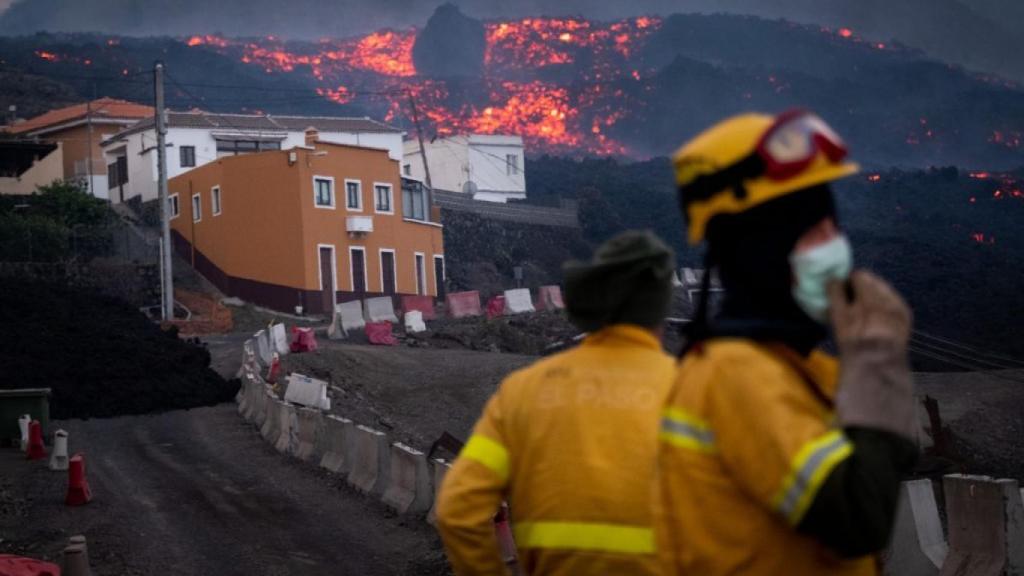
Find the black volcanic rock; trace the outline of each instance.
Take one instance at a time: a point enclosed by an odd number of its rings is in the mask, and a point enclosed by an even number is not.
[[[482,74],[486,47],[485,33],[482,23],[463,14],[456,5],[450,3],[439,6],[417,38],[413,50],[413,58],[416,69],[420,74],[436,77],[478,76]]]

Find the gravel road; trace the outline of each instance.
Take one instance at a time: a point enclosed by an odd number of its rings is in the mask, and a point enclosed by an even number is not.
[[[420,519],[394,517],[379,503],[352,492],[340,478],[279,454],[261,440],[256,430],[240,418],[233,404],[166,413],[158,415],[57,423],[69,431],[72,451],[84,451],[95,501],[81,508],[63,507],[66,474],[50,472],[42,462],[26,462],[16,449],[0,448],[0,550],[54,560],[67,537],[80,532],[88,537],[94,574],[122,576],[148,574],[181,575],[335,575],[446,574],[447,569],[436,533]]]

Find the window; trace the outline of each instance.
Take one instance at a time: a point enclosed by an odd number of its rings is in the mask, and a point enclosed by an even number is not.
[[[507,175],[517,175],[519,172],[518,154],[506,154],[506,161]]]
[[[406,176],[411,176],[411,164],[405,164],[403,167],[403,174]]]
[[[200,222],[202,218],[201,196],[200,194],[196,194],[192,196],[192,216],[193,222]]]
[[[402,184],[403,206],[403,218],[424,221],[428,221],[428,210],[426,190],[422,183],[414,181],[404,180]]]
[[[281,150],[281,145],[280,141],[270,141],[248,140],[241,139],[233,140],[226,140],[218,139],[216,148],[218,157],[272,150]]]
[[[173,194],[168,197],[169,209],[169,218],[172,219],[178,217],[180,213],[179,200],[178,194]]]
[[[180,158],[180,167],[196,167],[195,156],[195,146],[182,146],[179,148]]]
[[[221,208],[221,190],[219,186],[215,186],[211,188],[211,196],[212,212],[213,216],[220,215],[222,211]]]
[[[375,184],[374,188],[375,206],[375,212],[392,213],[392,188],[390,184]]]
[[[323,208],[335,208],[333,185],[333,179],[328,177],[314,177],[315,206]]]
[[[108,165],[108,184],[110,189],[123,185],[128,183],[128,179],[127,156],[118,156],[115,161]]]
[[[357,180],[345,180],[346,192],[346,205],[347,209],[357,211],[362,211],[361,181]]]

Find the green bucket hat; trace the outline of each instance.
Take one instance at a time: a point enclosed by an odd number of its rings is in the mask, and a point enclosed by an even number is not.
[[[669,311],[672,293],[671,279],[675,262],[674,251],[650,231],[627,231],[617,235],[600,246],[590,262],[571,261],[563,265],[566,291],[566,307],[570,321],[583,331],[592,332],[609,325],[622,323],[653,327],[663,322]]]

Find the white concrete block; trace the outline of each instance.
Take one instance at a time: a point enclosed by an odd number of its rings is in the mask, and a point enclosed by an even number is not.
[[[389,443],[384,433],[362,425],[358,425],[352,428],[351,461],[351,468],[347,478],[348,483],[361,492],[380,497],[388,483],[389,468]]]
[[[270,334],[273,351],[275,351],[281,356],[288,354],[290,350],[286,329],[284,324],[279,323],[272,325]]]
[[[901,483],[899,501],[892,536],[888,549],[883,556],[883,576],[937,576],[948,554],[948,547],[943,534],[931,481],[927,479],[920,479]]]
[[[325,411],[330,410],[330,402],[327,394],[328,382],[312,378],[301,374],[293,373],[288,378],[288,383],[285,395],[286,401],[308,407],[318,408]]]
[[[356,300],[336,305],[336,313],[340,316],[342,329],[346,332],[354,330],[360,330],[365,328],[365,320],[363,310],[363,305],[361,301]]]
[[[294,453],[297,442],[297,437],[298,429],[296,405],[284,401],[279,407],[280,415],[280,432],[274,444],[275,449],[279,452],[286,453]]]
[[[20,450],[23,452],[27,452],[27,448],[29,440],[29,427],[31,420],[31,416],[27,414],[19,417],[18,422],[21,437],[20,440]]]
[[[275,444],[279,438],[281,430],[281,406],[283,403],[278,399],[268,390],[267,393],[268,396],[265,407],[265,419],[260,432],[264,440],[271,444]]]
[[[995,576],[1024,574],[1024,504],[1018,482],[1014,480],[955,474],[945,476],[943,482],[948,524],[949,553],[940,573],[943,576]]]
[[[529,289],[524,288],[522,289],[506,290],[504,293],[506,304],[505,309],[507,314],[517,314],[530,312],[534,312],[535,310],[531,295]]]
[[[424,321],[422,312],[413,310],[413,311],[406,312],[403,319],[405,327],[405,331],[408,333],[417,333],[426,331],[426,326]]]
[[[320,410],[315,408],[310,408],[298,407],[296,410],[296,436],[292,454],[296,457],[302,460],[307,461],[312,458],[316,445],[317,435],[322,426],[322,416]]]
[[[400,443],[393,443],[390,450],[390,465],[388,486],[382,497],[383,503],[400,514],[426,512],[430,509],[433,499],[431,484],[431,476],[424,453]]]
[[[387,321],[397,325],[398,319],[394,310],[392,298],[387,296],[382,297],[369,298],[364,301],[364,315],[367,322],[382,322]]]
[[[53,447],[53,451],[49,463],[50,470],[59,471],[68,470],[69,466],[68,445],[68,433],[62,429],[58,429],[54,434]]]
[[[269,335],[266,330],[260,330],[253,336],[256,343],[258,357],[261,365],[267,367],[271,365],[273,358],[273,352]]]
[[[272,398],[272,392],[261,380],[261,385],[253,392],[255,400],[254,408],[251,422],[256,426],[262,428],[263,425],[267,418],[267,408]]]
[[[323,432],[318,436],[316,451],[321,454],[320,466],[332,472],[339,473],[347,473],[351,467],[351,451],[353,422],[348,419],[334,415],[327,415],[323,420]]]

